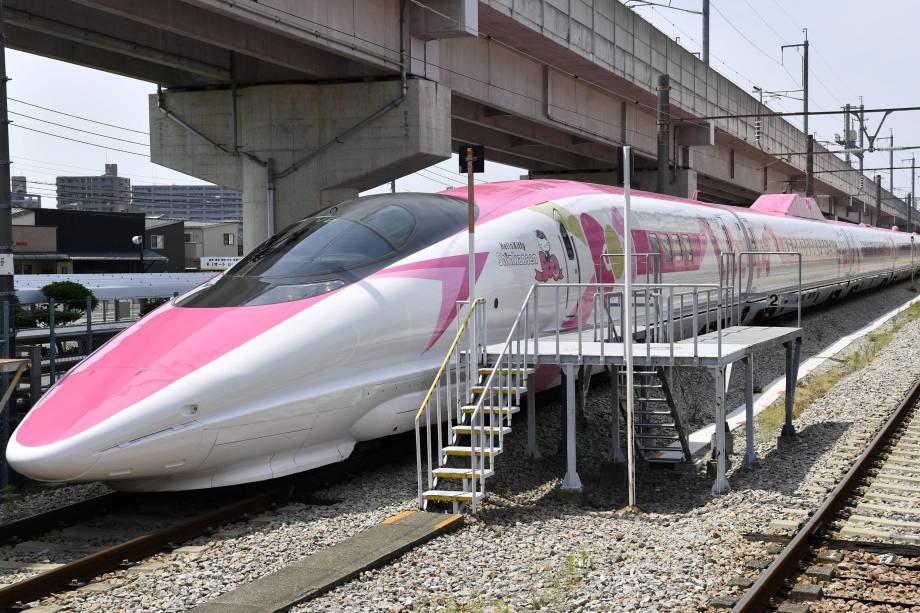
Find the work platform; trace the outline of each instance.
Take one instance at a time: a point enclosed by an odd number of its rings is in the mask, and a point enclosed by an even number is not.
[[[633,342],[632,349],[635,364],[646,366],[688,366],[711,367],[727,366],[746,357],[802,338],[802,327],[733,326],[719,332],[714,332],[675,342]],[[536,341],[528,339],[521,350],[532,357],[532,365],[560,365],[625,366],[624,344],[620,342],[602,342],[591,340],[579,340],[579,332],[565,332],[557,336],[553,334],[540,336]],[[486,357],[491,361],[500,357],[505,344],[491,344],[486,347]]]
[[[466,314],[416,417],[419,506],[426,509],[430,502],[452,503],[455,512],[467,507],[474,512],[485,495],[485,481],[497,472],[496,458],[504,451],[504,436],[511,435],[513,416],[520,411],[526,396],[526,453],[533,458],[541,456],[536,437],[536,379],[540,376],[544,386],[561,370],[565,397],[564,437],[567,469],[560,488],[579,491],[583,486],[577,471],[576,414],[583,412],[591,376],[605,370],[610,378],[611,461],[628,463],[632,499],[635,459],[658,464],[697,463],[707,447],[714,480],[711,493],[718,495],[728,492],[727,455],[730,451],[725,400],[733,366],[743,364],[745,388],[746,446],[743,464],[751,467],[757,460],[754,449],[754,356],[783,346],[786,359],[785,421],[780,435],[793,435],[793,406],[803,332],[801,325],[801,277],[794,288],[781,288],[775,302],[798,315],[796,327],[747,325],[762,298],[740,290],[744,274],[738,265],[747,254],[729,255],[716,284],[632,283],[629,291],[620,283],[540,283],[532,286],[502,343],[491,342],[483,300],[460,305]],[[672,390],[674,372],[684,368],[704,369],[712,375],[714,432],[710,446],[690,440],[685,413]],[[461,489],[446,489],[443,484],[459,482]],[[571,296],[582,297],[575,306]],[[439,424],[446,424],[446,437]]]

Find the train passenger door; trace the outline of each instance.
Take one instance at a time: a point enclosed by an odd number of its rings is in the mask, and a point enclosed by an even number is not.
[[[562,258],[564,267],[566,272],[563,283],[577,283],[581,282],[581,274],[579,257],[576,247],[572,238],[565,226],[563,219],[558,210],[554,209],[553,213],[559,232],[559,239],[564,257]],[[581,293],[577,288],[567,287],[565,291],[565,301],[566,312],[574,308],[577,301]]]

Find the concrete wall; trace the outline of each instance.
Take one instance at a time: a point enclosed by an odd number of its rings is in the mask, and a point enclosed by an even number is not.
[[[274,164],[274,228],[279,229],[334,202],[356,196],[358,192],[405,175],[442,160],[450,156],[450,91],[434,81],[409,80],[406,98],[402,100],[399,80],[326,85],[273,85],[240,89],[237,110],[237,156],[223,151],[159,112],[156,97],[151,95],[151,158],[157,163],[243,191],[245,246],[250,250],[267,237],[268,159]],[[166,106],[181,119],[230,151],[234,148],[232,103],[228,92],[169,92],[166,97]],[[352,129],[382,110],[386,110],[356,130]]]

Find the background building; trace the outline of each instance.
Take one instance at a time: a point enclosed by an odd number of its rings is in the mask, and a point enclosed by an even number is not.
[[[14,264],[16,274],[49,273],[115,273],[164,272],[168,257],[149,249],[143,249],[132,242],[134,236],[146,237],[145,218],[141,214],[93,212],[44,208],[40,209],[17,209],[13,214]]]
[[[41,208],[41,195],[28,194],[27,179],[25,176],[11,176],[11,206],[14,208]]]
[[[209,257],[236,258],[242,254],[238,238],[239,226],[238,222],[206,222],[186,221],[185,226],[185,255],[186,269],[201,270],[201,259]]]
[[[132,192],[135,206],[149,217],[160,216],[167,218],[197,221],[242,221],[242,196],[239,192],[216,185],[134,185]]]
[[[105,174],[98,176],[58,176],[56,181],[58,209],[86,211],[130,213],[136,210],[132,205],[131,196],[131,183],[129,178],[118,176],[117,164],[105,164]]]
[[[168,259],[162,266],[157,265],[157,272],[184,272],[185,268],[185,221],[177,219],[147,218],[145,222],[146,232],[145,242],[146,248]]]

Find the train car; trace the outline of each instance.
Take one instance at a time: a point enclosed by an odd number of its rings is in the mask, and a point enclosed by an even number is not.
[[[464,189],[435,194],[391,194],[363,197],[326,209],[281,231],[219,277],[167,303],[107,343],[61,378],[18,425],[7,447],[7,460],[17,471],[34,479],[52,481],[103,480],[120,489],[150,491],[206,488],[270,479],[344,460],[357,443],[407,431],[452,337],[459,302],[468,298],[467,211]],[[811,201],[792,195],[763,196],[752,208],[722,206],[634,191],[632,205],[635,253],[656,253],[664,283],[710,283],[718,279],[722,253],[780,252],[784,254],[751,256],[744,290],[765,295],[760,314],[779,311],[770,296],[780,296],[797,284],[798,256],[802,255],[803,282],[811,305],[909,275],[913,264],[911,234],[826,221]],[[622,253],[624,202],[622,188],[548,180],[485,184],[476,187],[476,295],[486,299],[489,341],[503,339],[531,285],[619,281],[622,266],[602,253]],[[590,317],[590,298],[572,288],[560,289],[560,307],[542,303],[540,317],[549,324],[557,317]]]

